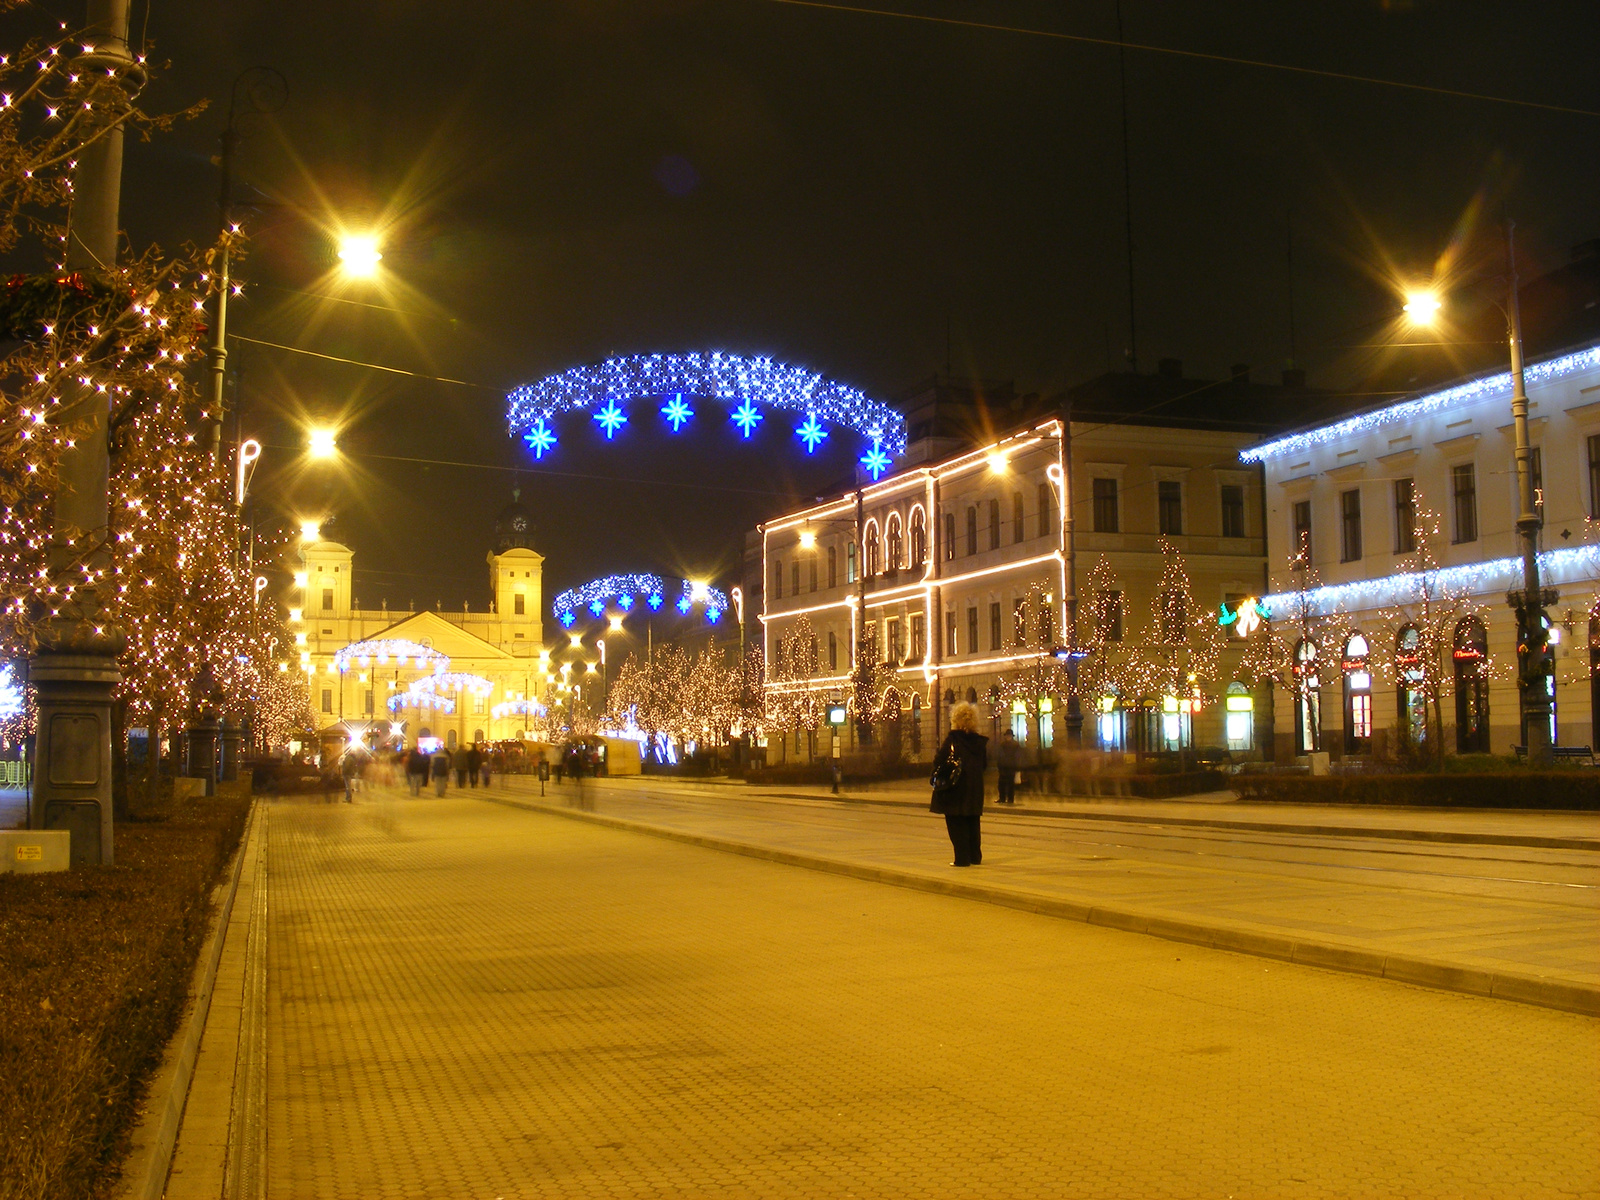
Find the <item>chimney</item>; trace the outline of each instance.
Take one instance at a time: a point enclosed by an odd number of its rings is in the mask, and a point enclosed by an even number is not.
[[[1302,368],[1285,368],[1282,373],[1282,386],[1287,389],[1303,390],[1306,386],[1306,371]]]
[[[1236,363],[1230,367],[1230,377],[1235,384],[1243,385],[1250,383],[1250,368],[1248,364]]]
[[[1183,368],[1181,360],[1176,358],[1161,358],[1158,364],[1158,373],[1162,378],[1177,380],[1183,378]]]

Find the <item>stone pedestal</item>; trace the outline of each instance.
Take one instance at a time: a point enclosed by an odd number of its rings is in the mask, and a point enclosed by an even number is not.
[[[71,866],[108,865],[113,862],[112,775],[111,717],[112,691],[121,680],[116,661],[116,638],[101,636],[53,641],[47,637],[30,663],[30,678],[36,689],[38,712],[33,806],[30,811],[30,829],[70,831]]]
[[[236,781],[239,775],[240,754],[243,741],[243,730],[237,722],[228,719],[222,724],[220,733],[221,745],[221,757],[220,780],[225,781]]]
[[[206,712],[186,730],[186,775],[206,780],[206,796],[214,795],[218,762],[220,725],[214,714]]]

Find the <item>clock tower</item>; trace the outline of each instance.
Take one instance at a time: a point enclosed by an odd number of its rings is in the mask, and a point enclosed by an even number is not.
[[[533,527],[530,513],[520,502],[520,489],[514,489],[512,503],[505,507],[496,518],[494,529],[494,548],[487,557],[496,612],[505,631],[505,641],[524,642],[531,647],[542,645],[542,557],[533,548]]]

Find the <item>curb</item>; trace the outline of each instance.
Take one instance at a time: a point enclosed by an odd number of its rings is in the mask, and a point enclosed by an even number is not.
[[[143,1116],[131,1136],[131,1147],[114,1194],[121,1200],[160,1200],[164,1194],[187,1097],[212,998],[227,928],[247,853],[256,834],[261,812],[261,797],[253,799],[247,825],[230,865],[228,877],[215,891],[225,891],[214,913],[211,929],[202,947],[190,988],[191,1002],[185,1021],[164,1052],[162,1064],[150,1086],[143,1109]]]
[[[1384,953],[1357,946],[1305,940],[1227,922],[1207,923],[1157,913],[1100,906],[1033,893],[968,884],[889,867],[874,867],[669,828],[591,812],[497,797],[481,797],[487,802],[571,819],[783,864],[1079,921],[1098,926],[1315,967],[1382,978],[1452,992],[1520,1002],[1590,1016],[1600,1016],[1600,988],[1511,972],[1488,970],[1414,956]]]

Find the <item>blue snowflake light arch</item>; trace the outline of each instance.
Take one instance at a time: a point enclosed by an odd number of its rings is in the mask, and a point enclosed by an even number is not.
[[[850,386],[808,370],[768,358],[715,352],[707,353],[634,355],[614,358],[561,372],[516,389],[508,395],[508,423],[511,435],[522,437],[540,460],[557,446],[552,423],[563,413],[589,411],[609,442],[628,421],[626,406],[637,400],[667,401],[658,411],[674,433],[696,415],[687,400],[700,397],[723,402],[741,439],[749,439],[770,411],[797,414],[793,432],[810,454],[827,438],[824,424],[854,430],[879,454],[889,458],[904,454],[907,436],[905,419],[898,411]]]
[[[647,614],[661,610],[665,605],[669,589],[665,580],[659,575],[647,573],[632,573],[606,576],[558,594],[552,602],[552,611],[562,628],[571,629],[578,621],[604,618],[609,610],[625,615],[638,610]],[[708,623],[716,624],[732,605],[728,593],[710,584],[684,580],[671,607],[686,615],[697,605],[703,608]]]

